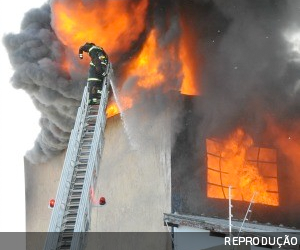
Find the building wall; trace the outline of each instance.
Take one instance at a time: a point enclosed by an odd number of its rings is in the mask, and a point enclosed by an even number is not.
[[[140,124],[136,134],[134,132],[136,128],[130,127],[125,130],[119,115],[108,119],[105,134],[105,144],[99,172],[97,187],[95,191],[95,203],[101,195],[106,198],[107,204],[100,208],[96,206],[92,209],[91,231],[137,232],[158,231],[167,231],[163,224],[163,212],[171,212],[170,168],[171,160],[170,130],[166,125],[169,121],[169,117],[165,112],[161,112],[147,130]],[[61,155],[46,163],[35,166],[25,161],[26,189],[26,231],[47,231],[52,210],[48,209],[48,203],[50,199],[55,197],[58,186],[61,171],[65,155]],[[134,147],[129,146],[134,143]]]
[[[29,162],[25,160],[25,174],[26,206],[26,232],[42,232],[47,231],[51,215],[52,210],[48,208],[49,200],[55,198],[60,178],[61,171],[64,159],[64,154],[61,154],[50,161],[46,163],[35,165],[30,164]]]
[[[147,131],[137,132],[140,129],[130,127],[125,130],[119,117],[114,117],[108,121],[105,134],[105,144],[104,151],[99,173],[97,189],[95,193],[97,198],[104,196],[108,204],[100,208],[94,208],[92,214],[93,218],[91,227],[92,231],[134,231],[138,232],[143,231],[165,231],[163,224],[163,213],[167,211],[171,211],[170,168],[170,155],[171,151],[169,129],[164,125],[170,121],[164,112],[152,123],[152,127],[147,129]],[[136,125],[140,128],[144,128],[142,122]],[[130,114],[126,114],[125,121],[130,118]],[[149,139],[145,139],[148,135]]]

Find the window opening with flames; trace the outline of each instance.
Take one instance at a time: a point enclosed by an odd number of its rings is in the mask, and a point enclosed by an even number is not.
[[[277,149],[258,147],[253,146],[253,141],[251,137],[244,133],[243,129],[239,129],[227,139],[223,141],[212,139],[206,139],[207,159],[207,198],[228,199],[228,187],[232,185],[232,199],[235,200],[250,202],[253,195],[256,191],[255,203],[275,206],[279,205],[277,162]]]

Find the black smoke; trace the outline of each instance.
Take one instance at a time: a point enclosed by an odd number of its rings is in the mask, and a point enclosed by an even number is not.
[[[15,71],[11,79],[14,87],[19,89],[23,89],[29,94],[38,110],[42,113],[40,121],[41,131],[37,138],[33,149],[27,153],[26,157],[32,162],[36,163],[47,160],[51,157],[60,153],[66,148],[71,130],[73,126],[77,108],[80,102],[82,91],[85,83],[79,84],[84,79],[71,79],[69,75],[60,68],[60,62],[63,58],[65,48],[57,38],[51,26],[51,10],[50,5],[46,4],[38,9],[33,9],[26,13],[21,25],[21,30],[19,34],[9,34],[4,37],[3,42],[7,49],[11,63]]]
[[[266,129],[266,116],[271,116],[279,123],[287,123],[283,121],[293,121],[300,118],[299,107],[300,103],[298,87],[300,76],[299,54],[292,51],[294,45],[288,42],[292,35],[300,31],[300,18],[296,10],[300,9],[300,3],[296,1],[225,1],[194,1],[194,8],[207,6],[208,11],[203,13],[197,18],[195,13],[190,22],[198,20],[199,25],[195,28],[195,32],[199,31],[206,36],[199,39],[199,48],[204,57],[202,81],[205,100],[203,106],[195,108],[204,113],[204,120],[199,129],[204,135],[213,135],[224,136],[239,126],[243,127],[246,131],[259,141],[262,134]],[[298,56],[298,61],[294,59]]]

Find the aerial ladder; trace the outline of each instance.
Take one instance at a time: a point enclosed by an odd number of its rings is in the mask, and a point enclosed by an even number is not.
[[[89,95],[88,86],[85,87],[80,107],[78,109],[74,127],[71,133],[63,167],[60,181],[51,217],[46,241],[44,246],[44,250],[54,250],[65,249],[78,250],[83,249],[86,243],[86,232],[89,230],[91,221],[91,209],[93,205],[93,190],[95,190],[99,169],[99,165],[104,144],[104,132],[106,124],[106,110],[112,74],[112,68],[109,62],[107,69],[107,73],[104,79],[100,102],[99,105],[88,105]]]

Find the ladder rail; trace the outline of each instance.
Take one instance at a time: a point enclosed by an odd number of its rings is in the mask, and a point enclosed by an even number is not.
[[[86,227],[88,222],[89,212],[91,205],[91,199],[89,202],[89,197],[93,174],[95,169],[99,166],[97,159],[98,151],[100,154],[102,153],[103,133],[106,123],[106,119],[105,108],[107,104],[108,94],[108,88],[107,77],[103,84],[102,94],[97,117],[93,139],[86,172],[79,205],[78,212],[74,229],[74,235],[71,246],[71,250],[79,250],[82,246],[81,242],[84,241],[84,235],[81,233],[87,231]]]

